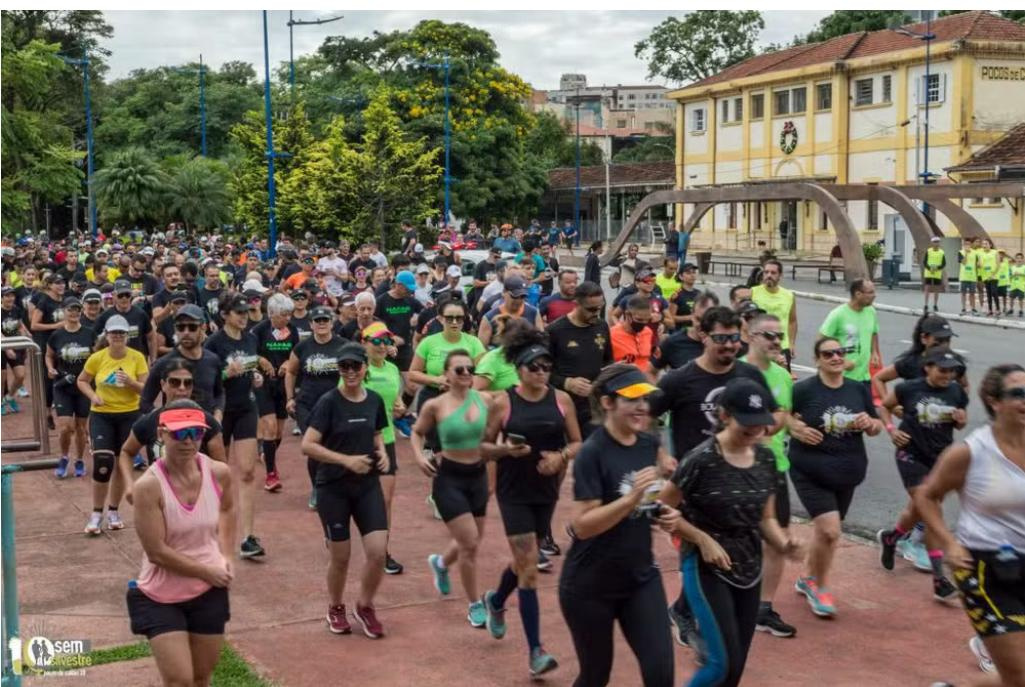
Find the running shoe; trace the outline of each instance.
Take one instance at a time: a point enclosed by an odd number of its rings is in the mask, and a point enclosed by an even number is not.
[[[539,548],[540,553],[550,557],[561,555],[561,549],[555,542],[551,534],[548,534],[541,542]]]
[[[375,639],[385,636],[383,627],[377,618],[373,606],[362,607],[357,604],[354,616],[362,628],[364,633],[368,638]]]
[[[881,547],[880,554],[880,562],[883,568],[887,570],[892,570],[894,566],[895,553],[898,543],[898,539],[894,530],[881,529],[876,533],[876,538]]]
[[[140,454],[136,454],[133,458],[133,469],[137,471],[142,471],[146,469],[147,465],[145,460]]]
[[[269,492],[274,493],[281,491],[283,487],[278,475],[277,471],[273,471],[266,474],[264,489]]]
[[[484,595],[483,600],[486,613],[486,628],[494,639],[501,639],[505,636],[507,627],[505,621],[506,608],[496,609],[493,603],[493,598],[496,593],[492,590],[488,590]]]
[[[84,530],[85,533],[91,535],[99,535],[101,532],[102,512],[94,511],[90,514],[90,518]]]
[[[0,405],[0,416],[4,416],[15,411],[9,406],[9,399],[5,397]]]
[[[399,434],[405,438],[410,438],[412,430],[412,425],[408,415],[394,421],[394,428]]]
[[[317,493],[315,488],[311,490],[311,492],[308,501],[308,510],[317,510]]]
[[[65,479],[67,476],[67,472],[69,461],[68,457],[64,456],[61,456],[58,461],[58,464],[54,471],[56,478],[61,479]]]
[[[996,671],[995,667],[989,654],[984,644],[979,636],[975,635],[970,639],[968,644],[970,649],[976,658],[981,671],[988,673],[992,673]]]
[[[942,603],[957,600],[959,595],[958,589],[945,577],[933,578],[933,596],[935,600]]]
[[[677,611],[673,605],[668,606],[668,614],[673,637],[678,644],[685,647],[690,646],[690,639],[696,632],[696,626],[691,616],[682,614]]]
[[[404,569],[402,565],[393,559],[388,552],[386,555],[386,561],[384,567],[384,573],[391,575],[397,575],[402,573]]]
[[[487,614],[483,601],[475,601],[469,605],[467,618],[471,626],[475,628],[482,628],[486,626]]]
[[[912,563],[914,568],[921,572],[928,573],[932,573],[932,566],[925,548],[922,543],[916,543],[908,540],[906,545],[903,547],[901,552],[904,559]]]
[[[240,554],[241,558],[246,559],[263,556],[265,555],[265,549],[261,546],[257,537],[250,535],[242,543],[240,547]]]
[[[442,556],[437,554],[433,554],[428,557],[428,564],[433,576],[434,585],[437,591],[444,596],[450,594],[450,586],[449,571],[445,568],[441,567],[442,560]]]
[[[532,678],[537,678],[546,673],[553,671],[558,667],[558,663],[554,657],[546,652],[542,647],[536,647],[530,652],[529,671]]]
[[[783,621],[778,613],[771,607],[767,609],[760,608],[756,621],[756,630],[769,633],[773,636],[783,638],[789,638],[796,635],[796,628]]]
[[[294,426],[292,430],[292,435],[295,436],[300,436],[301,432],[298,426]]]
[[[836,615],[835,601],[831,593],[827,591],[820,589],[815,581],[813,577],[799,577],[795,584],[795,591],[800,594],[803,594],[807,599],[813,613],[819,617],[830,618]]]
[[[19,402],[13,397],[8,398],[8,404],[10,408],[13,413],[20,413],[22,409],[21,408]]]
[[[549,573],[552,571],[553,565],[551,561],[545,554],[543,551],[539,551],[539,554],[537,566],[538,571],[541,572]]]
[[[433,517],[437,520],[442,520],[442,517],[433,498],[432,493],[427,495],[426,502],[432,510]]]
[[[124,529],[125,525],[118,511],[114,511],[108,510],[107,515],[107,530],[119,530]]]
[[[74,477],[79,478],[85,476],[86,472],[85,461],[80,459],[74,462]]]
[[[17,393],[19,397],[20,397],[24,398],[29,396],[29,392],[26,387],[23,386],[19,388]]]
[[[326,618],[328,625],[330,631],[335,634],[351,634],[351,626],[346,616],[346,609],[344,604],[329,606]]]

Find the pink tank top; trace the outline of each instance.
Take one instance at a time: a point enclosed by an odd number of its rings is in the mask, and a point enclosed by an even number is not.
[[[163,511],[166,531],[165,538],[167,545],[181,554],[208,565],[224,565],[225,561],[218,544],[218,526],[221,496],[221,489],[210,467],[210,458],[199,452],[197,459],[201,474],[201,487],[195,504],[189,506],[182,501],[171,485],[164,460],[160,458],[151,469],[160,483],[164,504]],[[176,603],[192,599],[208,591],[212,585],[201,579],[183,576],[153,564],[144,553],[141,572],[137,580],[137,587],[153,600],[162,603]]]

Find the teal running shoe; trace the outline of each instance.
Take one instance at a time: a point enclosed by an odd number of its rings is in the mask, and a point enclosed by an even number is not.
[[[816,580],[812,577],[799,577],[795,585],[795,591],[805,596],[813,613],[819,617],[828,618],[833,618],[836,614],[835,602],[831,593],[818,587]]]
[[[549,654],[541,647],[536,647],[531,650],[529,665],[529,669],[531,678],[536,679],[544,674],[555,670],[558,666],[558,662],[553,656]]]
[[[428,564],[433,576],[434,585],[438,592],[443,595],[449,595],[451,588],[449,577],[449,571],[445,568],[441,567],[442,557],[437,554],[433,554],[428,557]]]
[[[494,590],[489,590],[484,595],[483,600],[486,612],[486,627],[493,638],[498,639],[502,639],[506,633],[505,612],[506,608],[496,609],[492,601],[495,594]]]
[[[475,628],[481,628],[485,627],[487,618],[487,612],[484,603],[481,601],[477,601],[470,604],[469,605],[467,618],[471,626]]]

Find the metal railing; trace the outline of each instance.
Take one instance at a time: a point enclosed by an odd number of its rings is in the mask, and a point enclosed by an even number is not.
[[[45,455],[50,452],[47,418],[49,411],[46,405],[45,383],[46,379],[43,369],[42,352],[38,344],[30,338],[23,336],[4,338],[0,343],[0,356],[9,351],[26,350],[26,364],[29,376],[28,380],[31,391],[31,405],[33,417],[33,438],[29,440],[13,440],[0,442],[0,452],[42,451]]]

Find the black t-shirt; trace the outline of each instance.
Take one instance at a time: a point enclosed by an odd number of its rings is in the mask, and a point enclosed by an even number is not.
[[[411,319],[423,311],[423,306],[412,296],[399,299],[392,297],[388,292],[377,298],[375,316],[387,326],[388,330],[402,338],[405,342],[402,348],[409,348],[412,343],[413,329]]]
[[[206,311],[207,317],[207,321],[214,323],[219,327],[223,324],[219,308],[219,300],[224,291],[223,287],[215,290],[211,290],[204,288],[198,290],[198,305]]]
[[[681,460],[671,480],[682,492],[681,512],[686,520],[712,537],[729,555],[733,566],[728,571],[702,562],[708,569],[731,585],[747,589],[761,580],[762,545],[760,527],[766,502],[775,489],[776,477],[775,459],[771,450],[761,444],[755,447],[754,464],[748,468],[737,468],[726,461],[715,437],[710,437],[692,450]]]
[[[676,331],[659,344],[659,353],[657,357],[653,358],[652,363],[657,370],[667,367],[671,369],[678,369],[700,356],[704,350],[704,344],[699,340],[695,340],[688,336],[687,329],[685,328]]]
[[[960,384],[954,382],[943,388],[932,387],[924,377],[898,384],[895,389],[896,400],[903,408],[903,416],[899,429],[910,435],[910,444],[903,449],[921,460],[932,463],[953,441],[954,422],[951,413],[958,408],[966,408],[969,402],[968,395]]]
[[[693,314],[693,308],[696,301],[702,292],[698,289],[690,289],[680,288],[672,302],[677,306],[677,316],[684,316]],[[689,325],[681,323],[680,327],[686,329]]]
[[[384,403],[379,395],[371,390],[366,390],[366,396],[362,401],[356,402],[346,399],[339,391],[321,396],[314,406],[307,425],[321,433],[321,445],[332,451],[349,455],[370,455],[376,465],[375,435],[387,427],[387,418]],[[340,480],[357,480],[372,476],[376,478],[377,470],[376,466],[366,475],[359,475],[336,463],[318,462],[315,482],[318,486]]]
[[[877,416],[870,392],[865,384],[844,378],[841,387],[834,389],[826,386],[817,375],[794,384],[792,412],[809,426],[823,433],[823,441],[814,447],[806,444],[791,436],[789,455],[793,469],[801,471],[823,486],[830,488],[847,488],[859,485],[866,475],[867,461],[863,433],[852,426],[854,416],[864,411],[873,418]]]
[[[40,324],[54,324],[62,321],[64,317],[64,312],[61,303],[53,299],[47,294],[43,292],[36,292],[35,295],[30,297],[35,308],[41,312]],[[36,331],[31,332],[35,342],[43,348],[54,330]]]
[[[305,312],[307,313],[299,317],[294,316],[290,318],[289,327],[296,332],[297,342],[302,342],[312,336],[312,326],[309,317],[309,311]]]
[[[569,320],[569,316],[564,316],[551,323],[547,328],[553,363],[551,382],[555,387],[563,389],[567,378],[574,377],[582,377],[591,381],[596,379],[602,367],[612,363],[611,339],[607,323],[601,320],[584,327],[579,327]],[[573,400],[578,416],[578,420],[582,426],[591,418],[590,408],[588,398],[568,392]]]
[[[238,360],[244,370],[241,375],[224,379],[225,411],[244,412],[254,409],[255,398],[252,392],[253,373],[258,371],[257,339],[250,333],[243,332],[241,338],[237,340],[232,338],[222,329],[210,336],[204,343],[204,347],[217,355],[221,359],[224,370],[234,360]]]
[[[176,347],[156,360],[150,370],[140,398],[140,408],[145,412],[151,409],[157,396],[161,393],[160,384],[165,369],[178,357],[187,360],[193,365],[193,388],[190,398],[210,413],[219,408],[223,409],[225,402],[224,386],[222,378],[223,363],[219,356],[211,350],[202,347],[200,360],[193,360],[182,355],[179,349]]]
[[[91,354],[94,340],[93,331],[89,328],[80,326],[76,332],[70,332],[64,329],[55,330],[50,337],[46,346],[54,351],[56,368],[61,375],[73,375],[77,377],[82,370],[86,361]]]
[[[718,399],[726,384],[733,378],[744,377],[754,380],[763,386],[771,399],[771,393],[760,370],[752,365],[739,361],[726,373],[714,374],[707,371],[694,360],[679,369],[668,373],[659,380],[658,385],[663,394],[653,396],[651,403],[651,414],[656,417],[669,410],[671,416],[673,444],[673,455],[681,457],[711,436],[718,425]],[[779,408],[773,400],[769,411],[774,412]]]
[[[311,409],[321,396],[337,387],[339,380],[338,358],[341,349],[349,342],[333,335],[326,343],[319,343],[313,336],[299,343],[293,351],[299,362],[299,368],[296,384],[297,389],[296,402]]]
[[[625,593],[658,576],[651,550],[651,520],[638,510],[606,531],[588,539],[575,539],[567,556],[560,585],[571,588],[574,593],[595,596],[610,596]],[[604,505],[617,500],[632,487],[633,473],[656,464],[659,441],[653,434],[637,433],[635,444],[628,446],[618,443],[602,425],[590,434],[573,461],[574,501],[599,501]]]
[[[133,277],[126,271],[121,278],[127,280],[131,283],[133,291],[138,295],[153,296],[157,291],[159,286],[159,282],[152,274],[146,273],[142,273],[137,277]]]
[[[402,247],[404,252],[412,252],[414,247],[417,242],[417,231],[414,229],[408,229],[403,234],[403,240]]]
[[[378,265],[372,258],[363,259],[358,257],[351,260],[348,264],[348,271],[355,279],[355,273],[358,268],[363,267],[367,272],[367,278],[369,282],[369,276]]]
[[[297,331],[290,325],[287,329],[287,335],[280,338],[276,335],[276,331],[269,320],[262,320],[254,325],[251,332],[256,338],[258,343],[258,355],[268,360],[276,371],[287,361],[292,351],[299,342]]]
[[[56,272],[57,276],[61,277],[68,285],[78,273],[84,275],[84,269],[80,263],[72,270],[69,265],[66,264],[61,266]]]
[[[151,321],[139,306],[131,306],[127,312],[121,312],[112,307],[102,312],[98,317],[95,324],[95,334],[97,338],[103,333],[106,322],[115,315],[120,315],[126,319],[129,325],[129,329],[127,337],[127,345],[145,355],[149,355],[149,345],[148,336],[151,330]]]
[[[161,458],[163,454],[163,444],[158,438],[159,415],[164,409],[158,408],[141,416],[132,426],[131,430],[135,437],[142,445],[150,448],[154,460]],[[219,435],[222,430],[221,426],[210,412],[204,411],[205,422],[210,427],[205,430],[204,436],[200,446],[200,451],[207,455],[209,441]]]
[[[925,376],[924,361],[924,354],[920,355],[913,354],[908,350],[897,358],[893,365],[898,377],[905,380],[912,380],[921,378]],[[961,367],[957,374],[962,375],[966,368],[966,364],[963,358],[959,354],[953,353],[961,363]]]
[[[545,278],[539,283],[541,290],[541,294],[544,296],[550,295],[553,291],[554,282],[559,270],[559,262],[554,258],[549,258],[544,260],[546,267]]]
[[[152,299],[152,306],[155,308],[162,308],[168,305],[171,301],[174,291],[185,291],[187,303],[197,303],[198,299],[198,293],[194,286],[190,286],[182,281],[174,290],[170,291],[165,288],[155,294]]]
[[[20,335],[19,334],[21,326],[25,321],[25,311],[23,307],[16,302],[11,309],[0,309],[3,313],[0,316],[0,330],[5,337]]]

